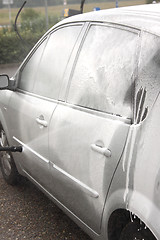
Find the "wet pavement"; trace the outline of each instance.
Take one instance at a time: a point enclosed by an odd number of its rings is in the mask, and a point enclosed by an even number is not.
[[[0,74],[8,74],[10,78],[11,77],[12,77],[18,68],[20,64],[21,63],[16,63],[18,64],[10,64],[0,65]]]
[[[20,240],[24,239],[28,240],[32,239],[39,240],[39,239],[44,240],[92,240],[71,220],[55,205],[40,191],[30,182],[24,179],[21,183],[16,186],[10,186],[3,180],[2,175],[0,170],[0,240]]]

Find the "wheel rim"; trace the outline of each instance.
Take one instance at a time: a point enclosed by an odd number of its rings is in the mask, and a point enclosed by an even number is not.
[[[11,174],[11,157],[9,153],[7,152],[1,152],[1,162],[4,173],[8,176]],[[4,131],[2,129],[1,132],[1,140],[0,138],[1,142],[1,146],[3,147],[8,146],[7,141],[7,139]]]

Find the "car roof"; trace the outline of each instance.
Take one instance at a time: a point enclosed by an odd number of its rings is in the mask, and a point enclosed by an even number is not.
[[[142,5],[127,7],[109,9],[105,10],[95,11],[87,13],[81,14],[62,20],[58,25],[69,23],[78,22],[106,22],[119,24],[142,30],[144,30],[155,34],[160,35],[160,4],[145,4],[147,5]]]

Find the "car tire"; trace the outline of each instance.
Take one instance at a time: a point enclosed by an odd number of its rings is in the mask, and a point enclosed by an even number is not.
[[[120,237],[120,239],[118,240],[156,240],[156,239],[148,228],[142,227],[141,226],[139,222],[132,222],[128,223],[122,231]]]
[[[6,151],[2,151],[1,153],[0,151],[0,161],[1,171],[4,179],[8,184],[13,185],[17,184],[20,177],[19,173],[18,172],[14,161],[11,153]],[[1,146],[3,147],[8,146],[8,143],[6,135],[4,131],[5,130],[1,130],[0,132],[1,138]]]

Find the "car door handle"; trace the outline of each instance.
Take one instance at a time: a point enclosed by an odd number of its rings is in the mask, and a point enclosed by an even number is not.
[[[41,116],[37,118],[36,117],[36,122],[41,125],[45,127],[49,126],[48,125],[48,122],[43,119],[45,118]]]
[[[111,151],[105,147],[102,147],[95,144],[91,144],[91,149],[109,158],[110,156],[111,158]]]

